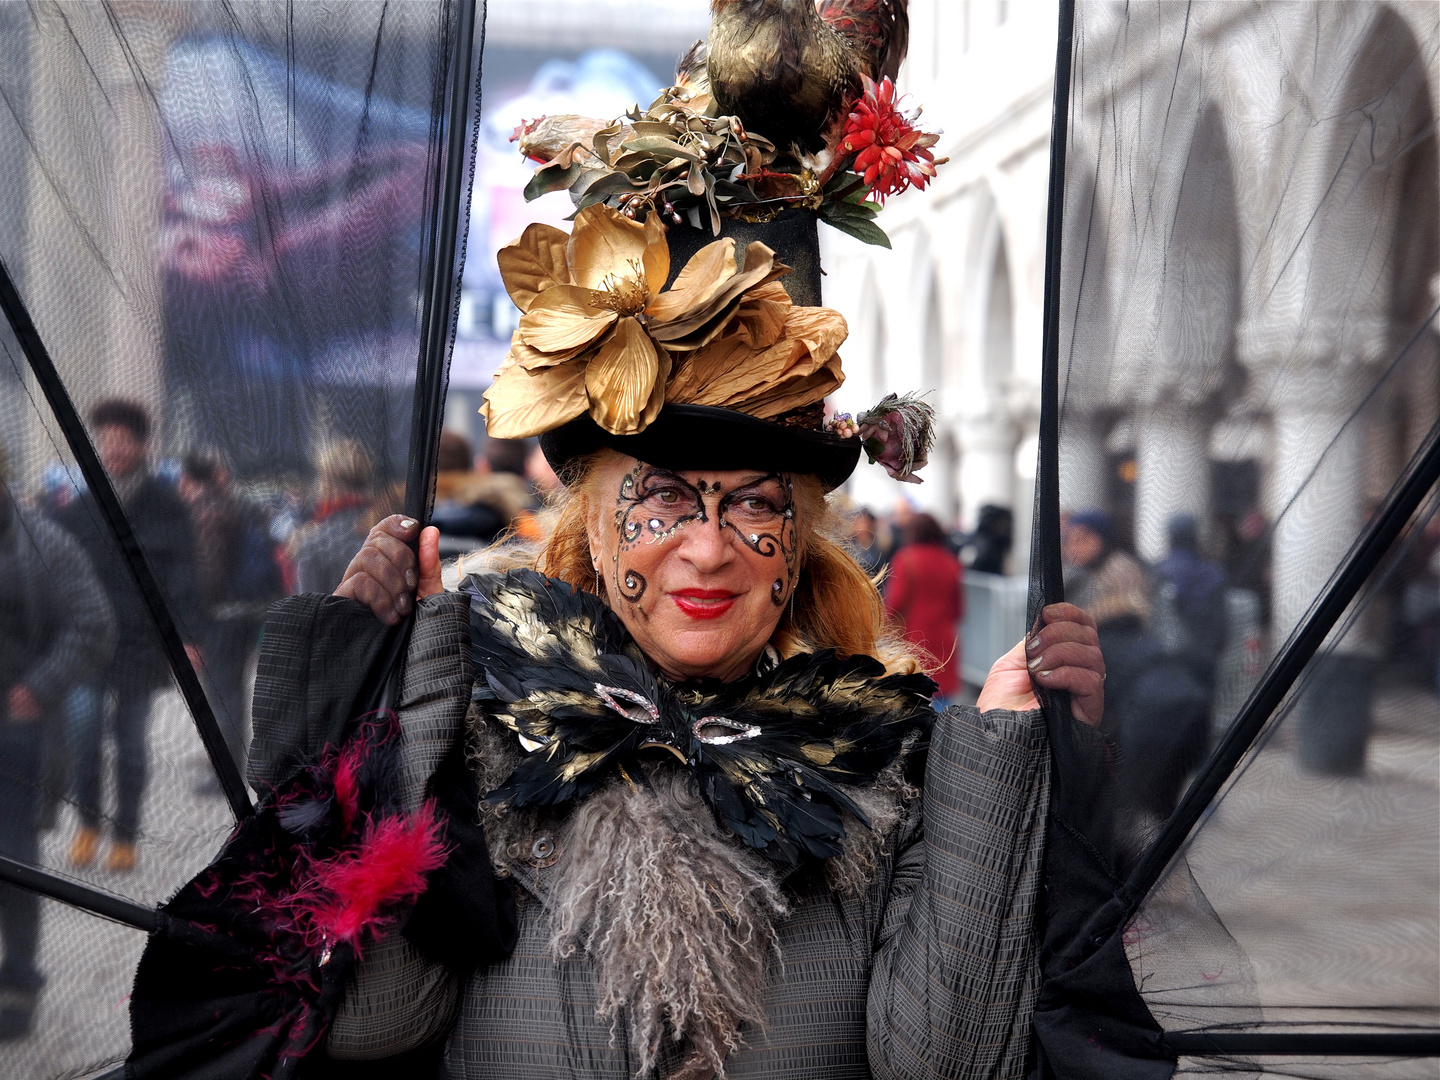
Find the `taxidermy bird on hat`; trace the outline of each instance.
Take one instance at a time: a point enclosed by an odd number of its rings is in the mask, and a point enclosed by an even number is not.
[[[708,82],[720,113],[737,117],[747,130],[762,133],[780,148],[793,146],[810,154],[833,148],[850,107],[863,93],[862,75],[877,82],[895,78],[908,48],[908,0],[801,0],[711,0],[712,19],[708,47]]]

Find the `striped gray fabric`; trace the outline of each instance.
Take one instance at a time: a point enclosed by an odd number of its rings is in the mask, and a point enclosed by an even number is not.
[[[767,980],[764,1029],[745,1031],[747,1046],[726,1061],[731,1078],[1021,1078],[1039,981],[1033,920],[1040,881],[1050,774],[1043,718],[1039,712],[1015,713],[954,706],[936,721],[922,807],[900,830],[867,893],[853,898],[838,897],[811,871],[788,880],[793,910],[779,925],[781,949]],[[566,872],[566,854],[548,833],[516,846],[508,871],[519,888],[520,941],[510,959],[473,974],[460,996],[445,1054],[445,1073],[454,1080],[630,1080],[636,1075],[625,1033],[595,1019],[596,977],[585,957],[557,963],[551,955],[546,907],[553,882]],[[449,1025],[457,989],[440,967],[423,961],[406,943],[370,951],[331,1036],[330,1051],[336,1057],[380,1057],[422,1044]],[[468,624],[457,607],[436,604],[411,641],[414,684],[407,680],[400,716],[417,754],[410,785],[443,753],[444,733],[468,702]],[[667,1076],[681,1060],[672,1047],[657,1072]],[[454,693],[453,708],[440,703]]]
[[[781,953],[770,972],[766,993],[766,1028],[745,1032],[748,1046],[726,1061],[731,1078],[1017,1078],[1023,1076],[1033,1010],[1039,987],[1033,921],[1040,880],[1049,785],[1049,758],[1041,714],[954,708],[938,719],[931,749],[923,814],[906,825],[866,895],[853,899],[837,897],[814,874],[792,877],[793,912],[780,923]],[[447,1075],[458,1080],[594,1078],[621,1080],[636,1075],[624,1031],[612,1033],[595,1019],[595,979],[585,959],[557,964],[551,957],[545,909],[552,879],[565,872],[565,852],[550,867],[522,859],[512,861],[512,876],[525,895],[519,945],[510,960],[473,975],[446,1052]]]

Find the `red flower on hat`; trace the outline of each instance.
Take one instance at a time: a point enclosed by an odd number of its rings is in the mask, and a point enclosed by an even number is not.
[[[908,114],[901,111],[893,82],[887,76],[878,84],[863,74],[864,92],[847,119],[840,141],[842,150],[856,155],[852,168],[863,176],[865,186],[883,203],[887,196],[900,193],[912,186],[923,190],[936,174],[937,163],[931,150],[938,140],[938,133],[925,132],[914,126],[920,111]]]

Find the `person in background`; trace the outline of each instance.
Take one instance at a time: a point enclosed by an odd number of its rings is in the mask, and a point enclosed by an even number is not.
[[[259,629],[253,613],[237,602],[237,585],[241,582],[245,535],[242,511],[230,492],[230,477],[222,462],[213,454],[193,452],[184,458],[177,492],[189,507],[195,533],[197,584],[204,622],[202,649],[209,700],[233,758],[243,771],[245,760],[244,669]],[[201,785],[204,793],[220,793],[218,782],[212,775]]]
[[[326,445],[320,452],[318,463],[318,500],[308,522],[295,531],[286,548],[293,571],[295,591],[302,593],[328,593],[338,586],[351,559],[362,545],[369,528],[375,476],[371,456],[357,440],[340,438]]]
[[[1224,571],[1198,554],[1198,521],[1193,515],[1181,514],[1171,518],[1167,525],[1169,552],[1156,566],[1156,577],[1184,632],[1184,654],[1197,678],[1213,692],[1216,668],[1225,637],[1226,621],[1224,589],[1226,584]]]
[[[1005,561],[1013,543],[1013,515],[1009,509],[987,503],[979,509],[976,529],[964,539],[964,545],[973,549],[969,570],[1002,575],[1005,571]]]
[[[523,476],[526,466],[526,448],[523,441],[488,439],[477,469],[472,467],[473,457],[469,442],[455,432],[445,430],[441,437],[435,504],[431,522],[441,531],[443,545],[448,542],[468,549],[489,546],[518,523],[532,507],[531,495]]]
[[[150,618],[92,492],[85,492],[58,513],[57,522],[77,540],[96,570],[115,613],[118,636],[113,661],[108,665],[89,664],[92,680],[76,686],[67,705],[74,757],[74,794],[82,821],[69,850],[73,866],[87,867],[98,854],[104,706],[107,693],[115,695],[114,729],[117,805],[112,846],[105,865],[110,871],[127,872],[137,862],[136,838],[149,754],[146,734],[152,696],[171,679],[169,664],[154,635]],[[106,399],[90,411],[91,429],[98,455],[125,510],[133,532],[177,622],[191,665],[201,668],[202,650],[194,643],[203,625],[196,585],[194,539],[188,509],[172,487],[152,475],[147,463],[150,420],[143,406],[121,399]]]
[[[1113,545],[1110,517],[1097,509],[1074,514],[1062,523],[1061,549],[1067,597],[1094,619],[1107,671],[1104,687],[1105,713],[1101,727],[1120,746],[1119,784],[1123,842],[1131,853],[1138,852],[1175,807],[1187,775],[1203,755],[1208,729],[1210,693],[1195,675],[1185,651],[1171,656],[1152,627],[1155,611],[1149,575],[1138,559]]]
[[[37,864],[41,809],[45,801],[46,755],[64,740],[53,737],[63,729],[63,705],[68,688],[97,666],[105,667],[115,647],[115,622],[110,604],[87,556],[66,532],[37,513],[19,507],[12,498],[4,453],[0,449],[0,563],[7,571],[0,575],[0,854],[27,864]],[[0,884],[0,942],[5,950],[0,969],[0,1040],[17,1039],[29,1033],[43,977],[36,966],[40,924],[39,896],[13,885]]]
[[[929,672],[939,688],[935,708],[942,710],[955,699],[960,688],[960,658],[957,628],[963,615],[962,569],[958,559],[946,545],[944,532],[934,517],[924,513],[915,513],[905,529],[904,544],[891,560],[885,588],[885,604],[888,613],[904,625],[907,640],[917,645],[932,657],[938,666]]]
[[[886,558],[878,536],[878,524],[874,514],[868,507],[860,507],[850,519],[850,546],[855,559],[873,580],[886,568]]]

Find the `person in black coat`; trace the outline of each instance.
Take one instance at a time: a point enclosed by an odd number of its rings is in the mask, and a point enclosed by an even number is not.
[[[8,486],[4,457],[0,453],[0,563],[7,571],[0,575],[0,854],[33,866],[39,862],[39,840],[47,799],[59,793],[51,789],[52,762],[63,742],[55,737],[67,689],[94,663],[106,663],[114,646],[115,626],[109,602],[85,555],[64,531],[40,515],[17,505]],[[5,953],[0,968],[0,1041],[21,1038],[30,1031],[43,978],[36,964],[40,926],[40,897],[31,891],[6,884],[0,885],[0,939]]]
[[[111,663],[94,671],[92,681],[77,688],[70,701],[70,719],[74,744],[74,792],[82,823],[71,845],[70,859],[77,868],[90,864],[98,852],[104,705],[107,692],[115,696],[113,727],[118,803],[107,869],[124,872],[134,868],[137,855],[135,843],[148,757],[146,730],[152,696],[171,678],[168,664],[154,633],[148,612],[92,493],[85,492],[57,514],[57,521],[78,540],[97,570],[116,615],[119,640]],[[112,399],[99,402],[91,412],[91,430],[98,454],[125,509],[129,523],[172,612],[176,614],[191,663],[199,667],[200,651],[193,643],[201,629],[196,581],[193,530],[188,510],[171,485],[152,475],[146,463],[151,422],[144,408],[129,401]]]

